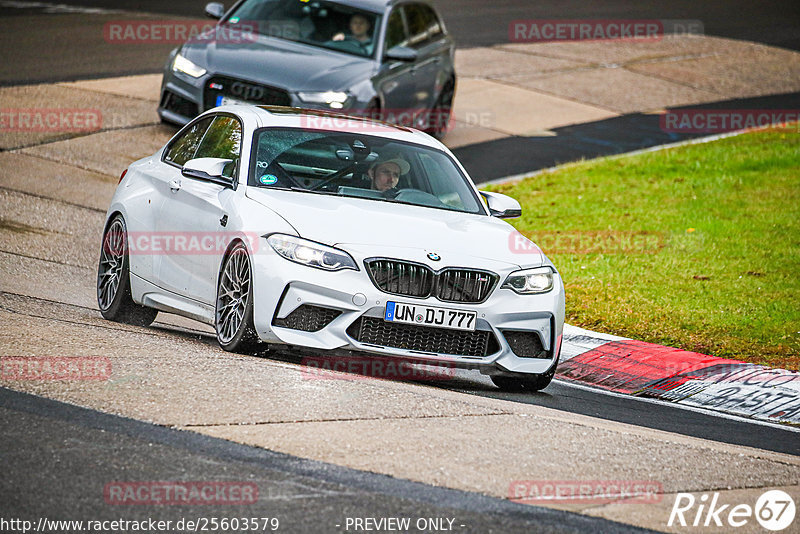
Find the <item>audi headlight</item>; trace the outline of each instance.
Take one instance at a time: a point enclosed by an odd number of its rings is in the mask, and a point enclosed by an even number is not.
[[[174,71],[178,71],[186,74],[194,78],[198,78],[204,75],[207,71],[207,70],[195,64],[180,54],[179,52],[174,59],[172,67]]]
[[[326,92],[299,92],[298,94],[299,98],[305,102],[321,104],[326,104],[332,108],[337,109],[342,109],[349,96],[346,92],[340,92],[328,91]]]
[[[349,269],[358,270],[355,262],[349,254],[341,250],[318,243],[297,237],[281,234],[273,234],[266,237],[268,243],[279,255],[291,261],[304,265],[330,271]]]
[[[527,269],[515,272],[510,274],[504,283],[502,287],[510,289],[520,294],[529,294],[544,293],[550,291],[553,287],[553,270],[549,267],[538,267],[540,268]]]

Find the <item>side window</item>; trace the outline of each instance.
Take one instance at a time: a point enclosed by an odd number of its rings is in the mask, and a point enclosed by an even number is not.
[[[441,27],[435,14],[429,6],[422,4],[407,4],[404,8],[409,29],[409,46],[416,48],[421,47],[430,42],[433,38],[441,33]]]
[[[173,163],[179,166],[183,166],[188,160],[192,159],[212,119],[207,118],[197,122],[186,131],[183,135],[178,138],[168,147],[164,159],[168,162]]]
[[[429,39],[435,39],[444,33],[443,32],[442,27],[437,14],[430,6],[424,5],[420,5],[425,15],[428,35]]]
[[[407,36],[401,12],[399,9],[394,9],[389,18],[387,24],[387,28],[385,49],[387,50],[399,45],[407,45]]]
[[[240,155],[242,136],[242,127],[238,120],[229,116],[217,116],[207,130],[200,143],[194,157],[202,157],[230,159],[234,162],[225,168],[224,176],[232,177],[237,166]]]

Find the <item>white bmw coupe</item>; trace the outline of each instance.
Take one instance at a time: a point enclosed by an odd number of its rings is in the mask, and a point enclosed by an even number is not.
[[[549,385],[558,363],[564,320],[564,287],[558,271],[544,254],[501,219],[521,216],[520,203],[504,195],[479,191],[449,149],[423,132],[359,118],[292,108],[234,105],[211,109],[185,126],[158,153],[133,163],[123,174],[107,214],[97,278],[98,305],[105,319],[149,326],[159,311],[183,315],[213,325],[221,348],[231,351],[251,350],[255,344],[299,346],[335,356],[358,352],[479,370],[501,388],[511,390],[539,390]]]

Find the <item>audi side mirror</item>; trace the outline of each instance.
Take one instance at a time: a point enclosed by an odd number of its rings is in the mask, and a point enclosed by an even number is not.
[[[522,211],[521,206],[518,201],[506,195],[498,193],[481,191],[480,193],[485,199],[491,215],[495,217],[503,219],[508,218],[516,218],[522,216]]]
[[[398,45],[388,50],[385,54],[385,59],[393,61],[410,62],[416,61],[418,57],[418,52],[415,50],[408,47]]]
[[[209,17],[217,20],[221,19],[225,12],[224,4],[217,2],[212,2],[205,5],[205,14]]]

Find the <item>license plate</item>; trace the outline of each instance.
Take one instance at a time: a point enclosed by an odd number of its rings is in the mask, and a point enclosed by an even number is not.
[[[468,331],[474,331],[477,316],[477,312],[442,308],[394,302],[387,302],[384,317],[385,321],[459,330]]]
[[[218,95],[216,99],[216,106],[219,106],[231,104],[240,105],[250,105],[251,103],[222,95]]]

